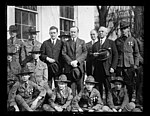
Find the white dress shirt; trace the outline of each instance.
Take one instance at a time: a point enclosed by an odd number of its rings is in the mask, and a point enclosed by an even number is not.
[[[53,39],[55,40],[51,39],[52,44],[54,41],[54,46],[56,43],[57,39]]]
[[[104,38],[100,39],[100,43],[101,45],[105,42],[106,38],[105,36]],[[101,42],[102,40],[102,44]]]

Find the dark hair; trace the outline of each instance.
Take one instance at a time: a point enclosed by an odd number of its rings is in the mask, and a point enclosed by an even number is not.
[[[73,28],[77,28],[77,32],[79,32],[79,28],[77,26],[73,26],[69,29]]]
[[[51,26],[49,30],[54,30],[55,28],[58,33],[58,28],[54,26]]]

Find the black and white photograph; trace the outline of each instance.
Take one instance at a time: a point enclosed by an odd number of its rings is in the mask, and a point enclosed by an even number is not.
[[[47,112],[56,113],[69,112],[75,114],[85,114],[93,112],[101,113],[102,112],[143,112],[143,76],[144,54],[144,6],[121,6],[81,5],[64,6],[58,5],[48,6],[44,5],[32,6],[20,6],[6,5],[7,34],[7,90],[7,102],[6,100],[7,108],[6,112]]]

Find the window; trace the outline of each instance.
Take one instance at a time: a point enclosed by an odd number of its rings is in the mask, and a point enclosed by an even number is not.
[[[75,21],[74,20],[74,6],[60,6],[60,36],[63,32],[67,32],[65,33],[69,34],[69,30],[71,26],[72,27],[73,26]]]
[[[32,26],[36,28],[36,20],[37,10],[37,6],[15,6],[15,25],[16,25],[18,29],[18,33],[17,37],[20,39],[28,39],[28,36],[26,32],[27,32],[29,27]]]

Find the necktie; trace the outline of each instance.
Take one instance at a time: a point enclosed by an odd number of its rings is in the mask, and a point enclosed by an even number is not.
[[[52,44],[54,45],[54,40],[52,40]]]
[[[102,45],[102,39],[100,39],[100,45]]]
[[[34,41],[32,41],[33,46],[34,45]]]
[[[35,60],[35,67],[37,64],[37,60]]]

